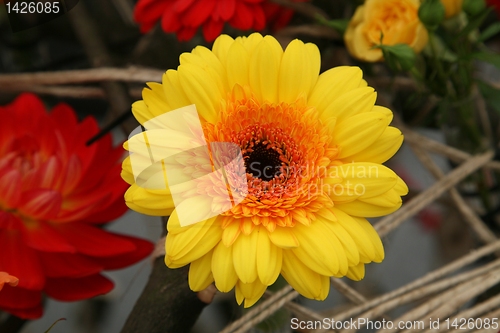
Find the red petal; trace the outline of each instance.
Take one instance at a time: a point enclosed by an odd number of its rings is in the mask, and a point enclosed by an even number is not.
[[[37,129],[43,121],[45,121],[49,118],[44,105],[40,99],[36,95],[29,93],[23,93],[16,98],[7,108],[13,111],[17,120],[21,126],[17,125],[19,129],[32,130]]]
[[[182,14],[180,20],[181,18],[182,25],[188,27],[197,28],[205,22],[212,13],[215,7],[216,0],[204,0],[202,1],[198,1],[187,11]]]
[[[89,215],[93,214],[97,208],[107,203],[111,194],[104,191],[94,192],[87,193],[77,196],[73,196],[65,198],[62,209],[57,217],[52,219],[53,221],[62,222],[80,221],[84,219]]]
[[[253,22],[253,17],[252,6],[245,3],[239,0],[236,4],[236,8],[235,12],[233,16],[229,22],[231,26],[241,30],[247,30],[252,28]]]
[[[212,17],[216,22],[220,17],[223,21],[227,21],[233,16],[236,6],[236,0],[221,0],[217,2],[217,6],[213,14],[212,13]]]
[[[23,227],[23,222],[16,216],[10,213],[5,212],[0,210],[0,229],[9,230],[21,230]]]
[[[20,286],[14,287],[6,286],[0,293],[0,309],[4,310],[19,317],[26,319],[32,319],[40,317],[42,312],[41,301],[41,292],[28,290],[18,287]]]
[[[140,24],[148,27],[152,28],[162,15],[172,5],[171,1],[145,0],[139,0],[134,9],[134,20]],[[142,32],[146,32],[150,29],[146,30],[145,28],[141,27]]]
[[[113,203],[106,207],[104,211],[97,212],[89,216],[85,217],[85,222],[90,223],[105,223],[116,219],[124,214],[128,209],[123,198],[123,194],[117,198]]]
[[[45,291],[52,298],[63,301],[74,301],[91,298],[100,295],[105,294],[112,290],[114,286],[113,282],[99,274],[81,278],[51,278],[47,280]]]
[[[79,159],[77,155],[72,155],[67,162],[65,166],[65,175],[61,175],[61,178],[63,178],[61,185],[61,193],[64,195],[71,193],[79,182],[82,176],[82,167]]]
[[[43,189],[35,189],[23,193],[21,201],[24,203],[19,209],[20,213],[38,219],[43,219],[48,220],[53,218],[57,216],[61,208],[62,198],[60,193],[56,191]]]
[[[176,0],[174,5],[173,7],[173,11],[180,13],[184,11],[190,7],[195,0]],[[197,1],[200,2],[200,0]]]
[[[105,267],[106,271],[107,270],[119,269],[134,264],[148,256],[153,250],[154,246],[151,242],[141,239],[133,237],[127,236],[122,236],[135,244],[136,248],[134,252],[112,257],[106,258],[95,258],[95,260]]]
[[[39,255],[45,275],[49,278],[60,278],[64,277],[73,278],[78,278],[97,274],[104,270],[104,266],[91,258],[82,255],[74,254],[48,253],[40,252]]]
[[[11,170],[0,177],[0,203],[2,203],[4,207],[11,208],[15,208],[17,205],[21,196],[21,176],[18,170]]]
[[[78,120],[74,110],[68,105],[64,103],[60,103],[54,107],[51,111],[49,116],[54,122],[56,127],[63,137],[72,137],[77,126]]]
[[[221,20],[216,21],[212,20],[208,20],[203,26],[203,34],[206,41],[211,42],[215,40],[220,34],[223,28],[224,22]]]
[[[48,160],[37,170],[36,177],[38,178],[38,182],[37,187],[44,189],[56,189],[61,182],[61,174],[62,170],[60,160],[55,156],[50,156]]]
[[[69,243],[68,241],[52,228],[50,224],[41,220],[36,222],[29,222],[23,225],[23,239],[26,245],[34,249],[39,251],[71,253],[76,253],[76,248]]]
[[[13,309],[6,307],[0,307],[0,309],[1,309],[17,317],[24,319],[30,319],[28,320],[36,319],[40,318],[43,314],[42,304],[41,303],[37,306],[32,308],[20,309]]]
[[[120,235],[105,231],[97,227],[81,223],[63,223],[53,226],[62,235],[76,248],[79,253],[95,257],[108,257],[132,252],[136,249],[135,245],[126,238]]]
[[[177,37],[179,41],[187,41],[193,38],[193,37],[196,33],[197,29],[197,27],[191,28],[193,27],[182,27],[177,33]]]
[[[45,278],[39,260],[35,251],[25,245],[20,231],[16,230],[0,230],[0,242],[1,246],[0,259],[0,271],[4,271],[19,278],[19,283],[18,287],[31,290],[42,290],[45,283]],[[0,295],[4,292],[2,291]]]
[[[181,28],[181,24],[179,20],[178,14],[174,11],[173,6],[171,6],[161,14],[161,26],[163,31],[166,32],[176,32]]]
[[[254,29],[259,31],[264,29],[266,25],[266,19],[265,14],[261,6],[259,5],[255,6],[254,7],[254,25],[253,27]]]
[[[6,152],[6,149],[10,146],[10,142],[15,139],[17,133],[16,128],[16,124],[14,118],[13,112],[8,110],[4,107],[0,107],[0,117],[3,119],[0,123],[0,141],[3,145],[0,145],[0,156],[5,156]]]

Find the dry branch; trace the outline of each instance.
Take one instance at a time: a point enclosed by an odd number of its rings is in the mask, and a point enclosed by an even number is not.
[[[399,210],[378,222],[375,227],[380,236],[384,236],[393,230],[406,220],[414,215],[438,198],[444,193],[476,170],[482,167],[493,158],[494,154],[493,152],[487,152],[477,156],[458,167],[428,189],[418,195]]]

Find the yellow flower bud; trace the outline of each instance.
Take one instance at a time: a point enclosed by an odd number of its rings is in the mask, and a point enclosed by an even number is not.
[[[445,18],[449,18],[458,15],[462,10],[463,0],[441,0],[441,1],[445,8]]]
[[[427,43],[428,39],[428,33],[425,27],[419,19],[418,15],[418,11],[420,4],[420,0],[367,0],[364,5],[358,7],[354,15],[349,24],[344,37],[347,48],[351,55],[363,61],[374,62],[383,60],[383,55],[381,50],[373,47],[380,44],[386,45],[407,44],[417,53],[421,51]]]

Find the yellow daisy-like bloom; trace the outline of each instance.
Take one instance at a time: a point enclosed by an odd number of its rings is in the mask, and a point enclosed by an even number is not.
[[[216,40],[212,50],[200,46],[180,56],[180,65],[177,70],[168,70],[163,77],[162,84],[152,83],[143,92],[143,100],[133,103],[133,114],[143,124],[169,111],[194,104],[198,111],[206,142],[231,142],[240,147],[245,164],[248,193],[238,205],[227,207],[227,211],[198,223],[182,227],[169,189],[149,189],[135,183],[129,158],[124,161],[122,175],[131,185],[125,196],[128,207],[149,215],[169,215],[165,262],[172,269],[190,264],[189,285],[195,291],[202,290],[212,283],[223,293],[235,288],[237,301],[247,307],[253,305],[281,274],[302,296],[323,301],[329,293],[329,278],[346,276],[354,280],[363,279],[366,263],[383,261],[384,251],[380,238],[366,218],[382,216],[393,212],[401,206],[401,196],[407,193],[407,186],[393,171],[381,164],[396,153],[403,141],[401,131],[389,126],[393,113],[385,107],[375,106],[376,94],[362,78],[362,71],[356,67],[337,67],[320,74],[320,53],[315,45],[294,39],[284,51],[275,38],[256,34],[235,39],[223,34]],[[216,190],[206,182],[193,193],[195,200],[188,201],[194,211],[203,205],[219,205]],[[174,148],[183,139],[175,136],[175,124],[157,123],[157,129],[164,126],[170,130],[161,142]],[[200,168],[195,155],[182,161],[186,175],[195,172]]]

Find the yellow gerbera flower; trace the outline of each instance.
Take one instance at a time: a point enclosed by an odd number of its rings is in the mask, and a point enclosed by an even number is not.
[[[301,294],[312,299],[323,300],[328,296],[330,276],[361,280],[364,276],[364,264],[371,262],[381,262],[385,256],[381,240],[366,218],[390,214],[401,206],[401,196],[407,193],[407,186],[394,172],[381,164],[396,153],[403,141],[401,131],[389,126],[393,115],[389,109],[375,105],[376,93],[362,78],[362,71],[356,67],[337,67],[320,74],[320,52],[314,44],[293,40],[284,51],[275,38],[254,33],[248,37],[232,38],[223,34],[215,42],[212,50],[200,46],[180,56],[180,65],[177,70],[169,70],[164,74],[162,84],[152,83],[143,92],[143,99],[133,104],[133,114],[143,124],[176,109],[194,104],[200,116],[203,134],[187,129],[181,134],[180,124],[158,121],[148,129],[148,144],[186,151],[184,133],[189,132],[202,143],[228,142],[239,146],[243,158],[248,191],[238,205],[224,205],[210,179],[201,180],[183,204],[195,213],[206,206],[222,208],[220,214],[188,226],[181,226],[179,207],[174,208],[173,187],[154,189],[147,186],[147,179],[139,181],[133,175],[130,157],[124,161],[122,175],[131,185],[125,196],[128,206],[136,211],[151,215],[169,215],[165,262],[172,269],[190,264],[189,283],[194,292],[201,290],[214,282],[219,291],[228,292],[235,287],[237,302],[247,307],[253,305],[280,274]],[[181,174],[190,175],[206,168],[195,151],[187,151],[184,156],[177,156]],[[132,141],[145,139],[142,133],[133,137],[125,147],[135,154]],[[171,185],[180,181],[167,177]]]

